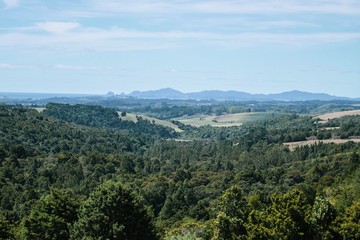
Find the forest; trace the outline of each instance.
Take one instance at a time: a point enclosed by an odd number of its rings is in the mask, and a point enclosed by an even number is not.
[[[358,109],[355,105],[344,102],[322,102],[313,101],[297,103],[285,102],[251,103],[182,104],[152,103],[121,105],[115,102],[104,105],[47,103],[44,111],[38,111],[30,106],[0,104],[0,239],[112,239],[135,240],[140,239],[179,240],[298,239],[360,239],[360,143],[354,140],[360,138],[360,115],[331,119],[322,123],[313,114],[334,111]],[[268,118],[230,127],[192,126],[173,121],[184,132],[176,132],[172,129],[138,117],[136,122],[123,120],[119,117],[119,111],[146,115],[162,119],[195,114],[222,114],[252,111],[269,111],[281,113]],[[308,139],[349,139],[346,143],[339,144],[319,142],[291,149],[283,143],[307,140]]]

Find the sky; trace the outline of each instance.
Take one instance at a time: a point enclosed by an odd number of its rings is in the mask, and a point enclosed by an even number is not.
[[[117,93],[129,93],[136,90],[144,91],[170,87],[185,92],[208,90],[232,90],[266,94],[297,90],[350,97],[360,97],[360,0],[89,0],[64,0],[60,1],[32,0],[0,0],[0,92],[94,93],[103,94],[109,91]]]

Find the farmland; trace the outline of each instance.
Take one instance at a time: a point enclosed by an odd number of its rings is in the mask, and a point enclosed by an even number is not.
[[[324,123],[328,121],[329,120],[339,118],[346,116],[356,115],[360,115],[360,110],[353,110],[349,111],[343,111],[331,113],[329,113],[321,115],[315,117],[318,118]]]
[[[38,107],[39,108],[33,108],[40,113],[44,111],[45,109],[46,108],[42,108]]]
[[[245,123],[258,120],[262,120],[274,117],[276,114],[269,112],[256,112],[254,113],[242,113],[232,114],[218,115],[220,116],[214,115],[202,115],[198,114],[193,116],[185,117],[178,118],[174,119],[184,124],[190,125],[195,127],[199,127],[203,126],[208,125],[215,127],[221,127],[240,126]]]
[[[324,140],[312,140],[293,142],[288,142],[283,144],[287,146],[288,146],[291,151],[293,151],[298,147],[309,145],[312,145],[322,143],[330,143],[341,144],[346,143],[351,141],[353,142],[360,143],[360,139],[328,139]]]
[[[141,118],[162,126],[167,127],[169,127],[173,129],[177,132],[181,132],[184,130],[182,130],[176,125],[169,121],[157,119],[158,118],[154,118],[139,114],[126,113],[126,116],[121,116],[121,112],[118,112],[120,119],[129,121],[138,122],[137,117],[141,117]]]

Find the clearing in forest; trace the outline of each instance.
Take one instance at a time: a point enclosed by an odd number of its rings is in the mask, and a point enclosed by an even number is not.
[[[143,115],[128,113],[126,113],[126,116],[121,116],[121,112],[118,112],[119,116],[120,119],[130,121],[137,122],[137,117],[141,117],[141,118],[149,121],[154,123],[155,124],[160,125],[165,127],[169,127],[173,129],[177,132],[183,132],[183,130],[181,129],[176,125],[169,121],[157,119],[158,118],[154,118]]]
[[[191,116],[186,117],[182,117],[173,119],[180,122],[184,124],[190,125],[195,127],[199,127],[203,126],[208,125],[215,127],[221,127],[240,126],[245,123],[253,121],[266,119],[271,118],[275,116],[275,114],[271,112],[249,112],[245,113],[230,114],[218,115],[201,115],[199,114]]]
[[[38,108],[33,108],[40,113],[44,111],[46,109],[44,108],[36,107]]]
[[[322,120],[322,121],[320,122],[325,123],[329,120],[337,118],[340,118],[346,116],[356,115],[360,115],[360,110],[351,110],[349,111],[343,111],[331,113],[316,116],[313,118],[318,118]]]
[[[318,143],[331,143],[340,144],[345,143],[351,141],[358,143],[360,143],[360,139],[328,139],[324,140],[311,140],[295,142],[288,142],[283,144],[290,147],[288,148],[292,151],[294,150],[298,147],[309,145],[312,145]]]

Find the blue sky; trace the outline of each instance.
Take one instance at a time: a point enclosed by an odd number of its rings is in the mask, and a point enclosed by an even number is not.
[[[293,90],[327,93],[340,96],[360,97],[360,0],[165,0],[71,0],[56,1],[34,0],[0,0],[0,92],[104,93],[111,91],[118,93],[171,87],[184,92],[207,90],[235,90],[253,93],[275,93]]]

